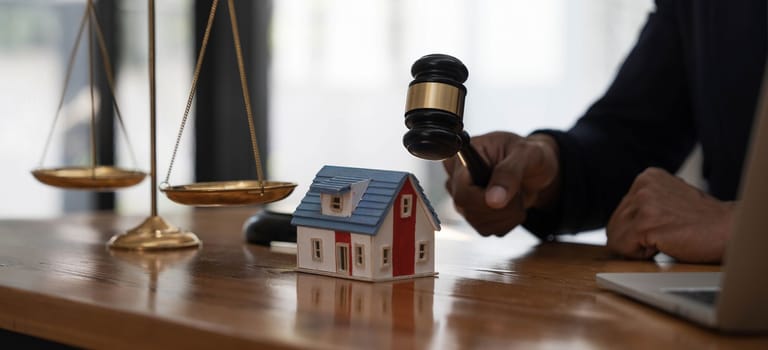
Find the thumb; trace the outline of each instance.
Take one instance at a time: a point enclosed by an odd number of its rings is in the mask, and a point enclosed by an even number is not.
[[[505,208],[514,197],[519,194],[524,170],[524,165],[519,156],[513,152],[494,167],[488,184],[485,191],[485,201],[487,206],[491,208],[498,209]]]
[[[492,208],[504,208],[514,199],[519,202],[522,208],[532,207],[538,199],[539,193],[551,183],[557,170],[556,163],[547,152],[546,146],[535,142],[518,142],[501,161],[495,166],[485,194],[486,204]]]

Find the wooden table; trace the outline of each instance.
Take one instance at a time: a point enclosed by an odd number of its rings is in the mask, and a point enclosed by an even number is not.
[[[194,230],[205,243],[201,249],[155,254],[128,253],[108,250],[104,244],[110,236],[140,223],[141,217],[117,217],[111,214],[83,214],[51,220],[0,220],[0,328],[68,344],[91,348],[129,349],[324,348],[559,348],[652,348],[659,349],[768,348],[767,336],[726,336],[698,327],[596,287],[594,273],[606,271],[718,271],[718,266],[625,261],[612,256],[604,247],[570,243],[536,244],[519,234],[501,238],[480,238],[468,230],[445,229],[437,234],[437,278],[371,284],[293,272],[296,251],[245,244],[241,230],[243,222],[255,209],[195,210],[188,215],[165,217],[175,225]]]

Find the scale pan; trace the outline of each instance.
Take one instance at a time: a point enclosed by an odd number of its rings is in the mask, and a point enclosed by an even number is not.
[[[136,170],[128,170],[110,166],[97,166],[95,167],[67,167],[59,168],[37,169],[32,171],[33,176],[39,181],[48,185],[61,188],[89,190],[109,190],[127,187],[135,185],[139,183],[145,178],[146,174]]]
[[[286,182],[263,181],[263,188],[258,181],[252,180],[248,181],[237,181],[203,182],[186,185],[166,187],[161,189],[169,199],[180,204],[195,206],[230,206],[264,204],[280,200],[291,194],[297,184]]]

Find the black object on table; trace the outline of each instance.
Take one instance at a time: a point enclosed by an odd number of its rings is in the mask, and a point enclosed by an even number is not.
[[[267,209],[263,209],[245,221],[243,229],[247,243],[269,246],[271,242],[275,241],[282,242],[296,242],[296,227],[290,224],[293,215],[289,214],[276,212]]]

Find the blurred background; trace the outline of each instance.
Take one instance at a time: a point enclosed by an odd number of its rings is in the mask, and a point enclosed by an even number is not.
[[[237,10],[260,145],[270,180],[298,182],[299,186],[289,198],[271,205],[272,210],[291,212],[299,202],[316,172],[326,164],[409,171],[417,175],[444,222],[460,221],[442,187],[445,179],[440,163],[413,158],[402,146],[404,102],[412,62],[427,53],[453,54],[466,64],[470,73],[464,123],[471,136],[501,129],[526,134],[538,128],[568,128],[606,88],[634,42],[653,5],[650,0],[512,0],[237,0]],[[49,217],[82,210],[115,210],[126,215],[146,215],[149,211],[149,181],[116,193],[65,191],[37,183],[28,171],[40,165],[46,138],[54,118],[70,53],[86,1],[0,0],[0,164],[3,170],[0,191],[0,218]],[[177,185],[191,182],[255,178],[228,17],[222,0],[201,76],[200,87],[169,183]],[[127,143],[117,125],[100,62],[97,83],[100,162],[149,171],[149,136],[146,2],[133,0],[95,1],[117,77],[116,100],[124,116],[137,164],[131,162]],[[165,179],[190,87],[194,65],[211,0],[157,0],[158,179]],[[89,137],[88,54],[86,41],[80,48],[62,110],[43,166],[88,165],[90,154]],[[189,210],[160,196],[160,213]]]

